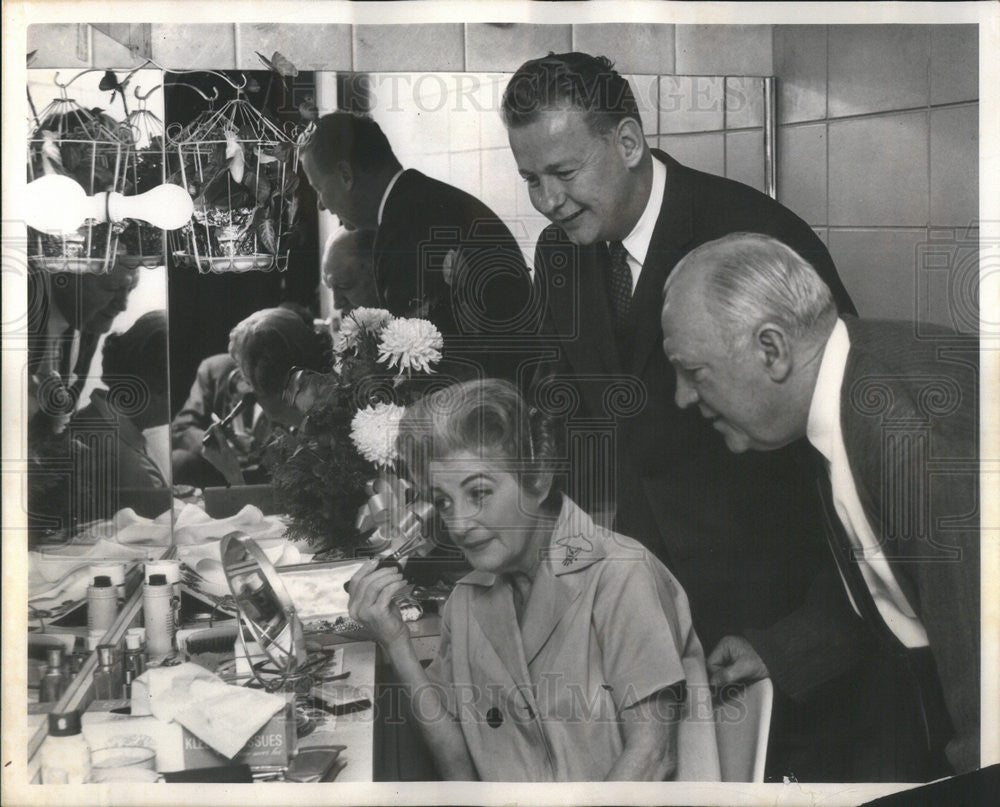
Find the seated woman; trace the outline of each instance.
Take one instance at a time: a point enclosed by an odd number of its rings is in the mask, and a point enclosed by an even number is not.
[[[436,505],[451,538],[474,569],[456,587],[444,608],[439,654],[425,671],[391,598],[407,584],[398,570],[366,562],[351,580],[350,615],[374,634],[410,693],[412,709],[442,775],[448,779],[541,781],[608,780],[719,780],[719,763],[702,647],[692,627],[686,596],[669,571],[635,540],[598,528],[573,502],[553,489],[554,442],[545,425],[530,415],[517,389],[503,380],[460,383],[425,397],[403,415],[398,443],[403,463],[416,484]]]
[[[274,423],[293,428],[302,419],[301,411],[283,400],[286,381],[293,366],[320,372],[328,372],[331,359],[331,341],[328,334],[316,332],[301,313],[284,306],[259,310],[236,325],[230,333],[229,353],[211,357],[201,364],[188,401],[172,423],[174,481],[203,486],[210,484],[241,484],[247,481],[263,481],[263,473],[259,468],[262,452],[271,436]],[[215,425],[249,394],[248,405],[224,430]]]
[[[101,379],[107,388],[93,390],[88,404],[74,414],[68,426],[69,436],[81,449],[77,454],[74,483],[78,491],[88,490],[91,503],[107,502],[110,506],[102,515],[109,515],[120,497],[120,504],[130,504],[128,493],[159,489],[166,493],[165,506],[169,508],[169,485],[162,471],[149,454],[143,430],[167,424],[169,417],[169,403],[167,386],[167,319],[164,311],[154,311],[143,315],[125,332],[108,334],[103,345]]]

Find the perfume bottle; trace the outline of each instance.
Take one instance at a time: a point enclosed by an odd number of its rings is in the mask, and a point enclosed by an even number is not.
[[[102,644],[97,647],[98,659],[98,666],[93,675],[94,700],[116,700],[122,698],[123,688],[123,679],[119,668],[115,664],[115,646],[106,644]]]
[[[126,636],[126,647],[124,659],[124,697],[131,698],[131,683],[144,672],[146,667],[146,659],[143,647],[141,634],[135,633],[130,630]]]
[[[68,680],[63,671],[63,651],[61,647],[52,647],[47,650],[47,666],[39,685],[39,703],[57,702],[65,690]]]

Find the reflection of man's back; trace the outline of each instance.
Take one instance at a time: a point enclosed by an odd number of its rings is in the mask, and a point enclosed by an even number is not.
[[[28,308],[29,417],[34,431],[60,432],[78,404],[101,336],[109,332],[116,317],[126,309],[129,297],[138,282],[138,271],[116,264],[108,274],[32,271],[28,278],[29,303]]]

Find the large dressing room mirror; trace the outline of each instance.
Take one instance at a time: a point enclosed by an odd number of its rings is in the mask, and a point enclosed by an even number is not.
[[[133,218],[112,225],[81,213],[82,226],[54,234],[28,228],[29,298],[29,381],[28,422],[29,478],[28,505],[31,542],[63,543],[90,527],[92,540],[99,540],[100,527],[126,508],[138,519],[165,516],[164,542],[169,542],[171,487],[169,452],[167,280],[164,231]],[[29,69],[27,90],[30,110],[27,172],[29,182],[52,175],[71,179],[92,199],[110,190],[129,197],[141,194],[163,183],[163,77],[159,70],[114,71],[62,71]],[[52,210],[73,210],[75,200],[58,192],[45,202]]]

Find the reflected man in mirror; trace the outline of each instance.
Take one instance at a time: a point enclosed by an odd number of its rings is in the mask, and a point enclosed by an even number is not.
[[[375,286],[373,266],[373,250],[375,234],[372,230],[345,230],[331,236],[324,250],[321,262],[321,274],[324,285],[332,291],[334,306],[338,313],[334,330],[339,330],[339,319],[359,307],[378,307],[378,296]]]
[[[464,378],[494,376],[517,382],[518,368],[525,355],[524,342],[536,331],[537,307],[533,302],[529,275],[521,250],[507,226],[482,202],[466,192],[401,165],[379,125],[370,117],[338,112],[322,116],[302,154],[302,166],[319,199],[320,207],[336,214],[347,229],[370,229],[376,232],[373,248],[374,278],[380,306],[397,316],[427,318],[444,335],[444,361],[438,371]]]
[[[76,407],[101,336],[109,332],[116,317],[126,309],[129,296],[138,283],[138,270],[116,262],[107,274],[33,271],[28,275],[29,381],[29,432],[59,432]]]

